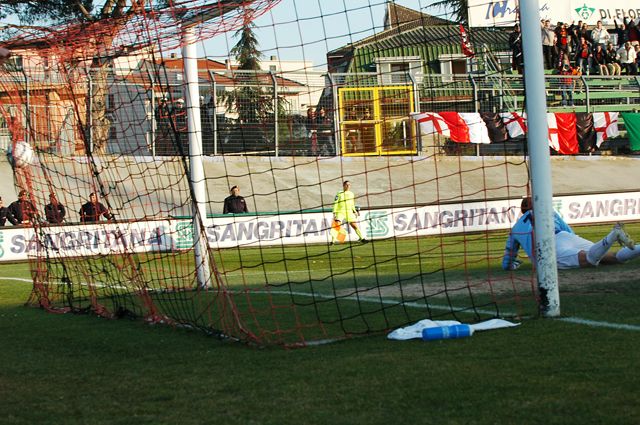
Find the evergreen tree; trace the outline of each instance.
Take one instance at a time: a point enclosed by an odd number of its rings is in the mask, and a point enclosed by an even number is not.
[[[254,31],[255,25],[249,21],[234,34],[238,41],[230,52],[238,63],[238,71],[235,76],[236,88],[230,93],[226,95],[226,105],[228,109],[235,109],[238,114],[238,118],[241,124],[262,124],[273,111],[272,94],[262,86],[270,83],[268,76],[259,73],[261,54],[258,41]]]
[[[431,4],[429,7],[438,8],[443,8],[447,9],[450,13],[451,19],[457,22],[464,24],[468,24],[468,0],[440,0]]]

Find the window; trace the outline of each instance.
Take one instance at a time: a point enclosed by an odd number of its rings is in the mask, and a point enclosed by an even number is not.
[[[21,56],[10,56],[6,62],[5,61],[5,66],[7,70],[12,71],[19,71],[23,69],[23,57]]]
[[[469,58],[462,54],[448,54],[439,56],[440,66],[440,72],[442,75],[442,82],[452,82],[454,79],[454,75],[465,75],[474,72],[477,68],[477,62],[475,58]]]
[[[111,93],[109,93],[107,97],[107,103],[106,108],[107,112],[112,113],[114,112],[115,108],[115,95]]]
[[[380,57],[375,59],[374,61],[378,75],[379,84],[385,85],[402,84],[400,85],[411,84],[411,79],[415,77],[416,74],[422,71],[422,59],[418,56],[403,56],[399,57]]]
[[[409,72],[410,67],[410,63],[392,63],[390,67],[390,71],[393,73],[398,72]]]

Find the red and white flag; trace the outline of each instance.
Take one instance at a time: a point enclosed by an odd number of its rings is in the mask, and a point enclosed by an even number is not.
[[[618,119],[619,112],[602,112],[598,113],[593,113],[593,117],[594,129],[596,133],[596,144],[598,148],[608,137],[615,137],[619,136]]]
[[[514,138],[525,135],[527,131],[526,117],[526,113],[509,112],[511,113],[499,113],[507,130],[510,138]]]
[[[444,120],[449,128],[450,134],[450,139],[455,142],[460,143],[471,143],[471,138],[468,126],[462,117],[458,112],[441,112],[440,115]]]
[[[486,124],[479,113],[439,112],[441,113],[428,113],[414,114],[413,118],[419,123],[421,134],[431,134],[438,133],[458,143],[490,143],[490,138]]]
[[[466,124],[468,128],[469,137],[471,143],[486,144],[492,143],[491,142],[486,124],[479,113],[461,113],[459,114]]]
[[[459,27],[460,28],[461,44],[461,48],[464,55],[468,57],[474,57],[475,55],[473,49],[463,25],[461,23]]]
[[[575,113],[547,113],[548,135],[549,144],[556,152],[563,154],[576,154],[579,152],[576,126],[576,118]]]
[[[426,112],[427,113],[412,114],[413,119],[419,124],[420,131],[422,135],[426,135],[433,134],[437,133],[446,137],[450,137],[450,133],[449,128],[446,122],[440,115],[436,113]]]

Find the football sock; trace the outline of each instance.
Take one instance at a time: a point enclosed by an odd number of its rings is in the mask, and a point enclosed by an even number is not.
[[[361,232],[359,228],[356,228],[355,231],[360,240],[364,239]]]
[[[623,263],[627,261],[640,256],[640,245],[636,245],[635,249],[632,250],[626,247],[623,248],[616,253],[616,259],[622,263]]]
[[[588,251],[586,257],[587,261],[591,264],[597,266],[603,257],[611,247],[614,242],[617,241],[618,230],[614,229],[605,237],[601,240],[593,244],[593,245]]]

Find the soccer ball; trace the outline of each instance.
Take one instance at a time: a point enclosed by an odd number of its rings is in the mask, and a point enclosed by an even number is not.
[[[34,158],[34,153],[33,149],[30,144],[24,141],[17,141],[11,153],[11,157],[16,168],[21,168],[29,166],[33,164]]]

